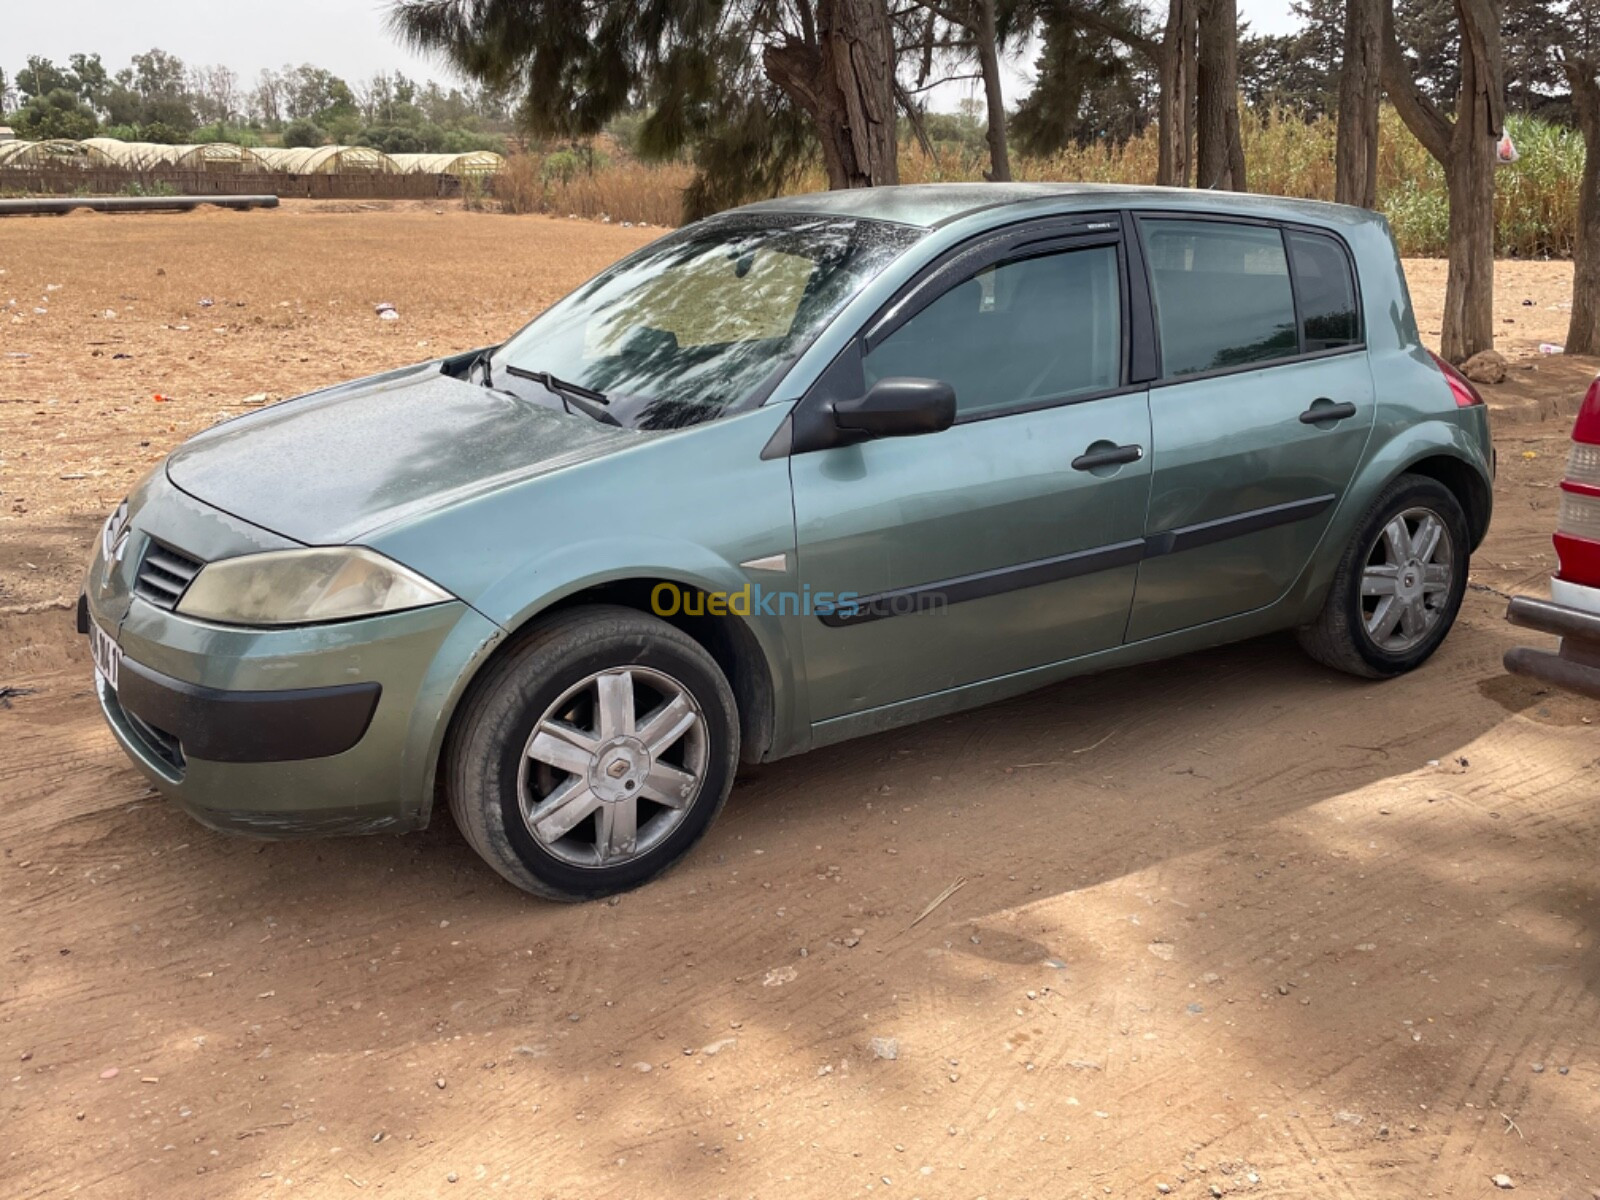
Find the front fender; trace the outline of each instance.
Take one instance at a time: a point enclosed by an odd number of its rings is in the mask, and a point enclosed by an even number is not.
[[[791,525],[790,540],[783,552],[786,571],[750,571],[701,545],[685,541],[656,540],[640,537],[617,537],[561,547],[537,563],[503,577],[480,601],[491,617],[509,631],[521,628],[540,614],[584,592],[624,583],[669,582],[683,589],[745,597],[744,613],[735,608],[730,617],[741,622],[752,636],[763,657],[773,698],[773,757],[804,749],[810,727],[800,655],[800,636],[795,615],[780,615],[775,604],[762,611],[759,598],[799,588]]]
[[[605,458],[575,464],[448,507],[382,531],[365,543],[441,584],[507,633],[583,591],[625,581],[663,580],[709,592],[737,593],[750,584],[771,592],[798,586],[793,509],[787,458],[763,460],[760,452],[786,414],[778,405],[643,441]],[[797,616],[754,612],[740,618],[764,657],[773,695],[773,754],[803,749],[809,734]],[[783,555],[783,571],[749,570],[738,564]],[[459,697],[483,662],[475,657],[452,692]]]

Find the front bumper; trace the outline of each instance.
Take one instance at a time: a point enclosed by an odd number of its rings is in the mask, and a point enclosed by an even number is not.
[[[1558,652],[1553,653],[1528,647],[1514,647],[1506,652],[1503,661],[1508,672],[1532,678],[1591,698],[1600,699],[1600,614],[1567,604],[1519,596],[1511,599],[1506,617],[1512,624],[1562,637]]]
[[[104,620],[89,600],[83,615],[115,635],[123,653],[116,690],[96,676],[101,711],[124,749],[155,786],[201,823],[226,831],[271,836],[398,831],[425,825],[430,812],[434,769],[449,713],[461,686],[501,631],[462,602],[330,625],[270,630],[235,629],[197,622],[134,599],[121,625]]]

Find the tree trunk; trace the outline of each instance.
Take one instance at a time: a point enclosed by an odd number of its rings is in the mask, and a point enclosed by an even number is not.
[[[1574,256],[1574,279],[1571,316],[1565,346],[1567,354],[1600,354],[1600,83],[1596,83],[1596,65],[1584,57],[1564,63],[1585,145],[1585,162],[1580,183]]]
[[[1458,143],[1445,166],[1449,212],[1448,234],[1449,248],[1445,302],[1441,330],[1441,354],[1456,364],[1483,350],[1493,349],[1494,181],[1493,135],[1468,128],[1454,141]],[[1475,144],[1474,132],[1481,132],[1481,144]]]
[[[822,0],[817,9],[815,44],[797,39],[767,45],[763,52],[764,69],[771,80],[810,118],[820,145],[831,189],[889,185],[898,182],[894,95],[894,47],[885,0]]]
[[[1493,304],[1495,143],[1503,131],[1503,54],[1500,33],[1500,7],[1497,0],[1456,0],[1461,23],[1461,85],[1446,171],[1450,215],[1448,236],[1450,243],[1441,354],[1455,363],[1494,346]]]
[[[1401,117],[1416,138],[1444,168],[1449,208],[1447,284],[1441,336],[1441,356],[1456,364],[1493,346],[1493,287],[1495,143],[1503,130],[1503,61],[1499,0],[1455,0],[1460,30],[1461,78],[1454,122],[1445,118],[1414,82],[1394,32],[1392,3],[1385,4],[1382,72],[1384,86]]]
[[[1170,0],[1168,16],[1160,51],[1158,113],[1158,164],[1157,183],[1164,186],[1187,187],[1190,181],[1194,141],[1194,97],[1197,0]]]
[[[987,134],[991,163],[987,178],[995,182],[1011,181],[1011,175],[1007,139],[1006,120],[996,34],[995,0],[978,0],[978,27],[975,32],[980,69],[984,84],[987,113]]]
[[[1338,100],[1336,155],[1336,201],[1365,208],[1375,208],[1383,22],[1383,0],[1347,0]]]
[[[1241,135],[1239,111],[1236,100],[1225,109],[1228,139],[1227,143],[1230,180],[1229,186],[1234,190],[1242,192],[1248,190],[1246,167]]]
[[[1196,187],[1235,190],[1243,187],[1242,148],[1238,145],[1237,78],[1237,0],[1206,0],[1204,12],[1200,16],[1197,61],[1197,92]],[[1236,167],[1241,178],[1234,179]]]

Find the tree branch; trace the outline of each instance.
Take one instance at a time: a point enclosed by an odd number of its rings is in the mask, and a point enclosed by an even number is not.
[[[1575,58],[1562,58],[1560,65],[1571,89],[1573,105],[1586,138],[1593,139],[1600,136],[1600,82],[1596,82],[1596,65],[1586,56],[1581,55]]]
[[[921,86],[909,87],[904,89],[908,95],[912,95],[931,90],[946,83],[979,80],[983,78],[980,72],[973,74],[946,76]]]
[[[904,86],[897,79],[894,83],[896,99],[905,113],[917,140],[925,155],[937,165],[939,160],[928,134],[922,112]]]
[[[1402,120],[1431,156],[1443,165],[1449,158],[1452,128],[1451,123],[1417,85],[1401,48],[1395,31],[1393,5],[1392,0],[1384,5],[1382,63],[1381,74],[1384,87]]]
[[[950,9],[931,0],[912,0],[917,6],[923,8],[949,23],[970,32],[975,30],[976,24],[975,17],[959,15]]]
[[[1160,42],[1106,16],[1093,8],[1084,10],[1074,10],[1070,15],[1083,25],[1120,42],[1153,64],[1159,64],[1161,57],[1161,46]]]

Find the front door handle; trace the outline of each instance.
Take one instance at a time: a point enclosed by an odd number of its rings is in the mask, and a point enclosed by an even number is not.
[[[1315,425],[1340,421],[1355,416],[1358,410],[1356,404],[1349,402],[1335,403],[1325,398],[1319,398],[1312,402],[1311,406],[1299,415],[1299,421],[1304,424]]]
[[[1143,447],[1135,444],[1117,446],[1104,443],[1095,443],[1070,463],[1073,470],[1088,471],[1127,464],[1139,461],[1143,456]]]

